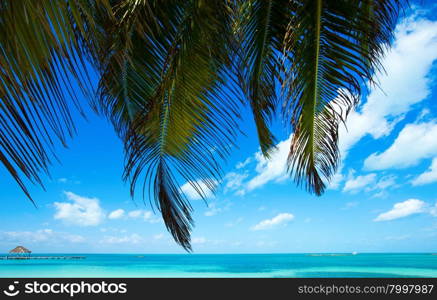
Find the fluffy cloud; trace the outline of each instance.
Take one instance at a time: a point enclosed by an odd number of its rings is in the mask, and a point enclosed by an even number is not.
[[[412,185],[416,186],[423,185],[435,182],[437,182],[437,158],[434,158],[430,167],[427,171],[421,174],[416,178],[412,181]]]
[[[375,187],[375,189],[378,189],[383,190],[392,187],[396,185],[396,179],[397,177],[393,175],[389,175],[381,178],[377,183]]]
[[[344,192],[356,193],[364,189],[367,192],[378,190],[382,193],[387,189],[396,185],[396,176],[390,175],[384,176],[378,179],[376,173],[372,173],[365,175],[354,176],[355,170],[350,170],[347,181],[346,181],[344,186],[343,191]]]
[[[105,215],[101,207],[97,198],[89,198],[80,196],[71,192],[64,192],[65,195],[70,202],[55,202],[54,204],[56,211],[54,218],[65,222],[69,224],[81,226],[95,226],[100,224],[104,219]]]
[[[109,220],[110,219],[119,219],[123,217],[125,213],[126,212],[122,209],[117,209],[113,211],[108,215]]]
[[[81,243],[85,241],[84,237],[80,235],[73,234],[62,232],[57,232],[50,229],[42,229],[34,231],[9,231],[0,233],[1,240],[5,242],[15,243],[20,244],[30,243],[34,243],[55,244],[68,242],[69,243]]]
[[[289,213],[281,213],[271,219],[267,219],[260,222],[252,227],[251,229],[255,231],[269,229],[277,227],[281,225],[284,225],[294,219],[294,215],[293,215]]]
[[[357,192],[363,188],[376,182],[376,174],[372,173],[371,174],[354,177],[351,174],[348,180],[346,182],[343,189],[344,192]]]
[[[340,166],[337,171],[332,177],[330,181],[327,184],[327,189],[337,190],[340,186],[343,181],[345,176],[342,173],[341,175],[342,168],[343,170],[342,166]]]
[[[388,52],[382,62],[385,72],[381,72],[375,75],[381,88],[376,88],[371,91],[360,111],[350,113],[347,122],[347,128],[341,128],[340,135],[340,148],[344,158],[347,154],[348,150],[366,135],[370,135],[376,139],[386,136],[391,132],[394,126],[413,105],[426,99],[431,94],[431,80],[428,75],[434,62],[437,58],[437,22],[415,17],[411,17],[400,23],[396,28],[393,48]]]
[[[236,168],[236,169],[240,169],[245,167],[246,166],[250,163],[252,162],[252,157],[248,157],[247,159],[242,162],[237,163]]]
[[[255,158],[257,162],[256,169],[257,175],[253,178],[247,183],[247,189],[250,191],[260,187],[267,183],[271,181],[281,181],[286,179],[290,176],[287,173],[287,159],[290,149],[292,134],[287,140],[282,141],[276,146],[277,148],[271,155],[270,159],[266,159],[260,152],[256,153]]]
[[[287,139],[276,144],[276,149],[272,152],[269,159],[265,158],[260,151],[255,153],[254,156],[248,158],[241,163],[237,164],[236,168],[241,169],[249,163],[253,161],[256,161],[255,171],[256,175],[249,180],[245,180],[249,177],[247,170],[241,173],[233,172],[228,173],[225,177],[225,191],[236,191],[235,194],[241,196],[247,193],[246,192],[254,190],[261,187],[270,182],[280,182],[289,178],[289,174],[287,172],[287,159],[290,149],[292,135]],[[191,188],[187,186],[186,189],[191,192]]]
[[[225,179],[224,177],[226,183],[225,186],[225,191],[230,190],[237,190],[242,188],[244,183],[244,181],[249,175],[248,173],[240,174],[235,172],[231,172],[227,174],[226,173]]]
[[[421,213],[426,211],[426,202],[416,199],[410,199],[403,202],[396,203],[391,210],[388,211],[377,216],[373,221],[386,221],[393,220],[406,217],[414,214]]]
[[[418,164],[423,159],[433,157],[437,154],[437,123],[432,121],[424,123],[406,125],[401,131],[393,143],[388,149],[381,153],[374,153],[367,158],[364,164],[366,169],[373,170],[382,170],[392,168],[407,168]]]
[[[189,199],[194,200],[198,200],[202,199],[202,195],[205,198],[211,198],[213,195],[213,191],[212,191],[210,186],[205,184],[203,181],[199,180],[197,181],[191,182],[187,182],[183,185],[181,186],[181,190]],[[216,186],[217,182],[214,180],[210,180],[212,185]]]

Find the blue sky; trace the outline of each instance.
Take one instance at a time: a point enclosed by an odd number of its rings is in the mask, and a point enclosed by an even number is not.
[[[311,196],[292,182],[285,172],[285,159],[288,152],[290,134],[280,130],[282,124],[274,124],[279,142],[277,151],[269,162],[261,158],[250,115],[245,111],[242,126],[247,135],[239,138],[238,147],[224,165],[225,177],[216,194],[209,197],[208,206],[194,194],[188,183],[181,188],[192,201],[196,226],[192,235],[194,253],[340,252],[437,252],[437,31],[436,8],[413,6],[397,25],[394,47],[387,54],[383,62],[386,73],[376,74],[382,89],[373,89],[364,96],[358,109],[349,116],[346,129],[342,128],[340,134],[340,148],[343,157],[341,167],[326,193],[320,197]],[[122,182],[123,158],[122,146],[108,122],[90,112],[88,120],[78,118],[78,135],[70,141],[68,149],[59,148],[58,155],[61,162],[53,165],[50,178],[46,178],[45,191],[38,187],[30,187],[38,209],[30,203],[3,167],[0,167],[0,198],[3,204],[0,213],[0,252],[5,252],[20,243],[36,252],[184,253],[174,242],[158,216],[154,214],[147,201],[130,198],[128,185]]]

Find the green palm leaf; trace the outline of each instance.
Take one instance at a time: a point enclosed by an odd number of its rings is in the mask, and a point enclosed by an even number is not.
[[[287,59],[284,67],[288,69],[284,83],[287,99],[285,105],[285,114],[291,121],[294,131],[291,149],[289,156],[289,168],[298,184],[305,184],[307,190],[319,195],[325,190],[325,181],[330,179],[338,164],[338,125],[358,102],[362,84],[371,79],[375,69],[379,67],[379,62],[383,52],[383,46],[389,44],[397,10],[393,1],[338,1],[318,0],[316,1],[296,1],[297,6],[288,28],[288,34],[284,45]],[[369,13],[369,6],[378,7],[378,16]],[[375,22],[380,26],[374,28]]]
[[[229,63],[228,39],[231,33],[231,25],[226,12],[227,8],[222,1],[194,1],[183,3],[175,1],[174,5],[163,11],[151,6],[155,16],[164,21],[156,28],[141,31],[129,28],[120,32],[131,32],[130,43],[119,48],[106,66],[101,85],[101,105],[126,144],[127,162],[124,178],[131,180],[133,193],[138,181],[143,180],[143,189],[148,188],[149,196],[160,211],[167,227],[178,243],[188,250],[190,250],[191,208],[179,187],[180,180],[189,181],[202,197],[206,194],[196,182],[203,181],[208,189],[214,190],[221,177],[220,167],[215,154],[223,156],[227,155],[237,128],[235,106],[238,102],[231,98],[230,90],[223,88],[227,76],[226,69]],[[139,5],[138,10],[145,9]],[[132,23],[133,28],[139,27]]]
[[[67,138],[73,134],[75,129],[70,113],[72,106],[80,107],[75,88],[71,83],[70,77],[76,78],[79,86],[86,93],[92,90],[88,84],[89,80],[85,75],[83,61],[83,45],[77,38],[82,35],[81,40],[86,40],[85,35],[92,35],[94,27],[91,15],[93,9],[105,1],[99,1],[92,6],[91,2],[82,0],[56,1],[6,0],[0,2],[0,160],[30,199],[23,176],[34,182],[42,183],[40,176],[42,172],[48,173],[48,166],[54,155],[53,149],[55,138],[65,146]]]
[[[239,30],[237,34],[238,49],[241,60],[240,65],[240,84],[247,98],[251,108],[256,126],[261,149],[262,153],[268,158],[270,150],[275,146],[275,139],[269,128],[269,124],[274,116],[278,101],[275,85],[278,83],[280,72],[282,46],[286,31],[288,16],[291,14],[289,1],[257,0],[252,1],[239,1],[240,6],[236,8],[239,18]]]

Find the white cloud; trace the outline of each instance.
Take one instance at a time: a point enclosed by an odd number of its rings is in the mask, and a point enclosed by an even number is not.
[[[434,158],[431,164],[431,165],[427,171],[421,174],[416,178],[412,181],[412,185],[416,186],[423,185],[435,182],[437,182],[437,158]]]
[[[242,162],[237,163],[236,168],[236,169],[240,169],[245,167],[246,166],[250,163],[252,162],[252,157],[248,157],[247,159]]]
[[[130,234],[132,235],[120,236],[105,236],[101,241],[100,239],[100,243],[107,244],[138,244],[142,242],[144,240],[140,235],[136,234]]]
[[[119,219],[123,217],[125,213],[126,212],[122,209],[117,209],[113,211],[108,215],[109,220],[110,219]]]
[[[393,175],[387,175],[389,176],[385,176],[380,179],[375,186],[375,189],[385,190],[396,185],[396,181],[397,177]]]
[[[67,183],[68,179],[66,178],[59,178],[58,181],[60,183]]]
[[[181,190],[189,199],[194,200],[198,200],[202,199],[202,195],[205,198],[209,198],[213,197],[214,192],[210,189],[211,187],[203,182],[202,180],[197,180],[199,181],[187,182],[181,186]],[[209,184],[216,186],[218,181],[212,180],[211,179]]]
[[[240,189],[243,185],[244,180],[249,176],[247,173],[241,174],[234,172],[229,172],[224,178],[226,182],[225,186],[225,190],[235,190]]]
[[[255,169],[258,174],[247,183],[247,189],[250,191],[260,187],[271,181],[275,181],[278,182],[286,179],[290,176],[287,173],[287,159],[290,149],[292,134],[287,140],[282,141],[276,146],[277,148],[271,155],[270,159],[266,159],[260,152],[255,153],[255,158],[257,162],[256,169]]]
[[[391,210],[388,211],[377,216],[373,221],[386,221],[393,220],[409,216],[415,214],[425,212],[426,203],[420,200],[416,199],[410,199],[403,202],[396,203]]]
[[[381,153],[374,153],[366,159],[364,165],[366,169],[373,170],[382,170],[392,168],[397,168],[397,169],[410,167],[418,164],[423,159],[433,157],[437,155],[437,123],[433,121],[427,123],[411,124],[406,125],[399,134],[393,143],[388,149]]]
[[[376,173],[371,173],[364,175],[355,176],[356,171],[352,169],[349,172],[348,176],[343,188],[343,192],[357,193],[362,190],[368,192],[377,190],[381,196],[386,191],[383,191],[387,189],[395,186],[397,177],[394,175],[389,175],[383,176],[378,179]]]
[[[393,47],[386,55],[382,62],[385,71],[375,75],[381,88],[374,88],[367,98],[367,102],[362,106],[361,110],[350,114],[347,121],[347,129],[342,127],[340,131],[340,141],[339,145],[343,158],[346,157],[348,151],[360,140],[366,135],[370,135],[375,139],[387,136],[392,130],[394,126],[414,104],[421,102],[431,94],[431,80],[428,75],[434,62],[437,58],[437,21],[431,21],[421,18],[407,18],[396,27],[394,43]]]
[[[22,244],[31,243],[42,243],[51,245],[55,244],[68,242],[69,243],[81,243],[85,241],[84,237],[80,235],[54,231],[51,229],[41,229],[34,231],[9,231],[0,233],[1,239],[2,241],[6,242]]]
[[[289,213],[281,213],[271,219],[267,219],[260,222],[252,227],[251,229],[255,231],[262,230],[270,229],[278,226],[287,224],[289,222],[294,219],[293,215]]]
[[[332,177],[330,181],[329,181],[327,185],[327,189],[330,189],[335,190],[339,188],[341,183],[343,182],[344,178],[343,174],[341,174],[342,166],[340,166],[337,171]]]
[[[371,174],[354,177],[352,172],[349,176],[349,178],[346,182],[343,189],[344,192],[353,192],[351,193],[357,192],[365,187],[375,183],[376,181],[376,174],[372,173]]]
[[[65,202],[55,202],[54,204],[56,211],[54,218],[65,222],[69,224],[81,226],[95,226],[100,224],[104,219],[105,215],[101,207],[97,198],[89,198],[80,196],[75,194],[71,192],[64,192],[64,193],[68,200],[73,203]]]

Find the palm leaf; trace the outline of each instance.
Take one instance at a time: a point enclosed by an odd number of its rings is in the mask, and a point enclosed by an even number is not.
[[[294,130],[291,148],[288,160],[290,171],[299,185],[305,184],[307,190],[319,195],[325,190],[325,180],[329,180],[336,169],[339,161],[338,146],[338,127],[350,111],[358,102],[362,84],[372,79],[375,69],[379,68],[384,46],[390,44],[397,11],[397,1],[338,1],[319,0],[315,1],[295,1],[296,8],[289,25],[284,47],[286,59],[284,65],[287,70],[284,83],[284,89],[287,97],[284,107],[286,118],[290,119]],[[374,7],[377,14],[369,13],[369,6]]]
[[[275,146],[275,139],[269,128],[269,124],[274,116],[277,105],[277,101],[276,86],[278,82],[281,63],[281,56],[283,41],[285,36],[288,16],[290,12],[289,0],[279,1],[265,0],[255,0],[253,1],[239,1],[239,5],[236,9],[239,19],[237,37],[238,49],[240,60],[239,72],[240,86],[245,93],[251,108],[256,126],[260,145],[262,153],[268,158],[270,150]]]
[[[148,188],[149,197],[160,211],[166,225],[176,241],[186,249],[190,250],[190,233],[192,225],[191,207],[179,187],[181,180],[190,182],[203,198],[206,194],[197,180],[203,181],[208,189],[213,190],[221,175],[220,167],[215,154],[225,157],[229,152],[229,147],[233,142],[236,125],[235,100],[231,98],[230,90],[223,87],[227,78],[226,68],[229,64],[227,39],[231,33],[231,25],[226,12],[227,8],[222,1],[191,1],[183,3],[176,1],[172,5],[159,9],[159,3],[150,7],[153,14],[160,21],[157,28],[151,26],[146,30],[131,29],[147,26],[139,24],[146,21],[139,18],[128,26],[134,26],[119,32],[131,32],[130,45],[120,45],[107,65],[101,86],[101,105],[125,143],[126,155],[125,178],[130,180],[133,194],[138,181],[143,180],[143,196]],[[141,4],[137,9],[142,10]]]
[[[41,173],[48,173],[48,166],[55,156],[53,150],[55,139],[65,146],[67,138],[75,132],[74,124],[70,112],[72,106],[80,107],[75,88],[71,82],[72,77],[77,79],[77,84],[86,93],[92,90],[88,78],[84,76],[83,45],[77,40],[78,35],[85,41],[85,35],[92,35],[93,29],[92,8],[105,1],[99,1],[92,6],[90,1],[80,0],[58,1],[5,0],[0,2],[0,160],[30,199],[23,176],[42,185]]]

